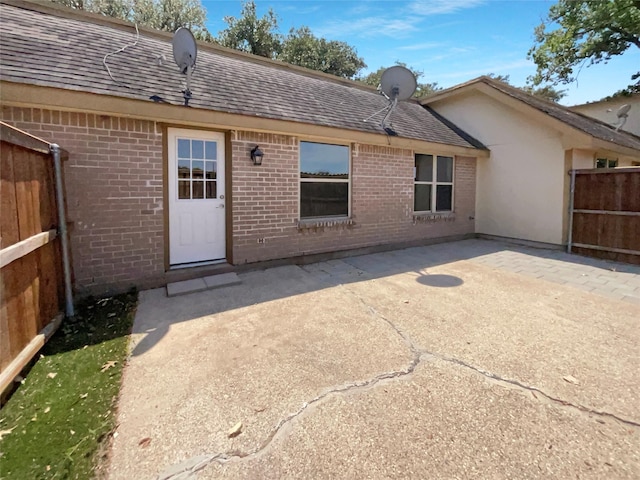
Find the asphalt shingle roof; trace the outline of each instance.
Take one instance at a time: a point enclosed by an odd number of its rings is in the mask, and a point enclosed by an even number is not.
[[[103,63],[104,56],[136,41],[135,27],[95,23],[90,19],[75,16],[68,18],[39,10],[37,5],[22,4],[18,6],[2,3],[0,10],[2,20],[0,58],[1,80],[146,100],[155,94],[171,104],[182,105],[185,78],[174,63],[170,39],[142,31],[137,43],[106,59],[115,82],[109,75]],[[237,54],[200,47],[191,84],[192,97],[189,106],[231,113],[384,134],[380,123],[384,112],[367,122],[363,120],[388,105],[386,99],[373,90],[360,88],[343,81],[320,77],[312,72],[302,72]],[[485,148],[482,144],[415,101],[401,102],[389,119],[398,136],[463,147]]]
[[[435,93],[434,98],[449,91],[453,91],[473,84],[484,83],[501,92],[526,104],[558,120],[563,122],[569,126],[601,140],[607,141],[625,147],[640,150],[640,137],[625,131],[615,131],[615,128],[599,120],[571,110],[567,107],[529,94],[522,90],[487,76],[483,76],[447,90]],[[428,104],[430,97],[425,97],[421,100]]]

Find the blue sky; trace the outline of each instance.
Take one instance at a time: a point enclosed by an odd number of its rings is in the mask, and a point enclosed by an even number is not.
[[[535,65],[525,57],[533,42],[533,30],[545,16],[552,1],[544,0],[437,0],[389,1],[298,0],[282,1],[256,0],[258,15],[262,16],[271,7],[278,16],[280,31],[286,34],[291,27],[308,26],[315,35],[332,40],[340,40],[354,46],[368,67],[363,73],[376,70],[381,66],[390,66],[398,60],[424,73],[419,82],[437,82],[439,86],[446,88],[487,73],[509,75],[512,84],[522,86],[535,71]],[[628,85],[632,74],[640,69],[640,49],[632,47],[623,55],[615,58],[608,63],[582,68],[577,82],[560,88],[567,90],[567,96],[560,102],[568,106],[598,100]],[[227,26],[222,19],[227,15],[240,17],[241,1],[201,0],[208,13],[208,27],[214,36]]]

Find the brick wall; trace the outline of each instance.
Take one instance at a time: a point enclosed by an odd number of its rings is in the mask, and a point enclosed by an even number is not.
[[[474,232],[476,162],[474,158],[457,157],[455,167],[454,218],[442,219],[415,218],[413,214],[413,152],[405,149],[362,145],[352,145],[352,224],[327,226],[317,225],[298,226],[298,151],[298,138],[291,136],[251,132],[231,132],[232,176],[233,261],[239,264],[386,244],[409,242]],[[3,106],[1,119],[44,140],[57,143],[71,154],[64,166],[72,253],[76,289],[80,292],[122,290],[131,285],[156,286],[166,282],[164,232],[162,131],[154,122],[108,116]],[[263,166],[254,166],[249,159],[249,151],[258,144],[265,153]]]
[[[99,115],[2,106],[1,120],[47,141],[58,144],[70,153],[70,159],[64,165],[65,182],[75,285],[79,291],[105,288],[115,284],[120,289],[139,283],[142,278],[164,273],[164,222],[162,204],[162,134],[153,122]]]
[[[370,246],[473,233],[475,208],[475,158],[457,156],[455,167],[454,217],[447,219],[415,218],[413,214],[413,152],[405,149],[362,145],[352,147],[352,225],[298,227],[298,143],[295,137],[245,132],[239,132],[232,141],[233,159],[233,257],[236,264]],[[249,160],[249,151],[258,144],[265,154],[263,166],[253,166]]]

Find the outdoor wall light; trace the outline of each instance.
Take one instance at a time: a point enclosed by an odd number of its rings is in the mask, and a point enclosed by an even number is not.
[[[252,149],[250,153],[250,157],[253,162],[254,165],[258,165],[258,166],[262,164],[262,162],[264,154],[259,148],[259,146],[254,146],[256,147]]]

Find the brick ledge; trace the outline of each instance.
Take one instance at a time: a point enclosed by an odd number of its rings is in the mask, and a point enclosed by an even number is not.
[[[297,230],[309,230],[321,228],[347,228],[351,227],[356,224],[352,218],[339,218],[335,219],[329,218],[319,219],[299,220],[297,223]]]

